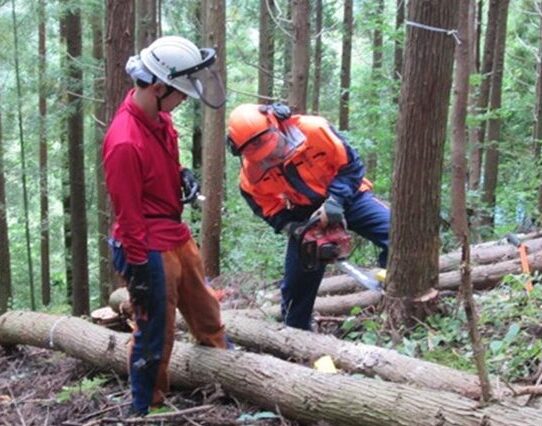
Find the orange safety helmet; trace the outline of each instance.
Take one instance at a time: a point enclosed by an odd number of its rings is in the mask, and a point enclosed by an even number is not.
[[[242,104],[237,107],[231,112],[228,122],[228,130],[227,143],[233,156],[240,156],[243,149],[253,140],[271,129],[278,129],[279,125],[278,121],[272,110],[261,105],[253,104]]]

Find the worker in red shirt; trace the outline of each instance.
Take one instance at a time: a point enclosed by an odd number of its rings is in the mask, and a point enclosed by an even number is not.
[[[203,345],[220,348],[226,348],[224,327],[221,321],[219,303],[205,282],[203,266],[199,251],[188,226],[182,219],[183,204],[181,197],[193,198],[200,188],[190,170],[180,164],[177,132],[173,125],[170,112],[189,97],[200,100],[210,107],[220,108],[226,99],[220,79],[212,67],[217,55],[213,49],[199,49],[189,40],[175,36],[161,37],[127,61],[126,70],[136,83],[118,109],[106,133],[102,152],[106,184],[111,200],[115,216],[110,243],[112,247],[114,266],[126,281],[137,324],[129,357],[133,413],[145,415],[151,406],[160,405],[169,387],[167,370],[174,339],[175,311],[178,307],[196,340]]]
[[[233,155],[240,157],[242,166],[240,172],[240,190],[254,213],[262,218],[277,232],[284,232],[289,235],[285,264],[285,274],[281,284],[282,303],[282,316],[288,326],[310,330],[312,313],[317,292],[325,270],[324,263],[309,271],[303,264],[299,250],[299,238],[308,222],[320,221],[321,226],[344,224],[351,230],[369,240],[382,249],[379,258],[380,267],[385,267],[388,253],[390,218],[390,209],[373,195],[371,182],[364,178],[365,168],[358,154],[342,135],[323,117],[307,115],[292,115],[289,108],[282,104],[265,105],[243,104],[233,110],[229,116],[227,143]]]

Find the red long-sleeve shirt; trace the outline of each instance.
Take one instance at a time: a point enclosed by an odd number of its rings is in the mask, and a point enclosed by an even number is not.
[[[159,112],[159,120],[154,120],[133,102],[133,89],[128,94],[116,114],[105,136],[102,154],[106,184],[115,213],[115,221],[112,228],[112,236],[122,243],[128,263],[142,263],[146,261],[149,250],[167,251],[190,239],[190,231],[187,225],[179,220],[182,212],[179,155],[177,133],[173,126],[170,114]]]

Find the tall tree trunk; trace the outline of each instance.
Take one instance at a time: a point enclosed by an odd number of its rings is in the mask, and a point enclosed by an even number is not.
[[[286,0],[286,19],[283,21],[289,23],[283,26],[285,31],[281,33],[279,40],[283,43],[282,48],[282,61],[283,73],[282,71],[283,81],[281,91],[281,99],[288,99],[290,91],[290,83],[292,76],[293,39],[293,29],[291,24],[292,20],[292,6],[293,0]]]
[[[9,300],[12,295],[12,285],[10,259],[10,251],[7,220],[7,212],[5,184],[3,136],[2,119],[2,114],[0,110],[0,314],[6,312],[9,304]]]
[[[541,156],[542,144],[542,0],[536,3],[539,16],[539,45],[537,63],[537,77],[536,96],[533,131],[533,148],[535,161],[538,166],[538,174],[539,182],[537,207],[539,215],[539,223],[542,223],[542,171],[542,160]]]
[[[135,47],[137,52],[147,46],[155,40],[157,35],[157,7],[156,0],[135,0],[135,27],[136,25],[135,34],[136,34]]]
[[[380,98],[379,92],[381,91],[383,74],[383,34],[384,12],[384,0],[377,0],[374,21],[375,28],[373,34],[373,59],[371,73],[371,93],[369,97],[378,103]],[[377,153],[378,149],[378,142],[376,147],[368,152],[366,164],[366,175],[370,180],[375,180],[378,167],[378,157]],[[370,123],[378,123],[379,119],[379,112],[370,112]]]
[[[39,110],[40,117],[39,124],[39,166],[40,176],[39,180],[40,186],[40,240],[41,276],[41,298],[43,306],[48,306],[51,298],[50,277],[50,257],[49,248],[50,244],[49,227],[48,182],[48,155],[46,123],[47,117],[47,108],[45,76],[46,76],[46,27],[45,4],[44,0],[39,0],[38,5],[39,20],[38,31],[39,44],[38,49],[39,60],[38,64]]]
[[[61,160],[62,166],[60,176],[63,216],[64,262],[65,268],[66,290],[66,303],[71,306],[72,302],[72,288],[73,278],[71,256],[71,235],[70,222],[71,224],[70,201],[69,168],[67,133],[67,117],[65,113],[61,118],[60,127],[60,140],[62,148]],[[64,89],[68,86],[67,65],[67,55],[61,53],[60,58],[60,69],[63,70],[61,76],[62,82],[58,100],[64,110],[68,110],[67,91]],[[67,9],[66,0],[61,0],[61,10],[59,24],[59,43],[61,52],[66,52],[66,11]]]
[[[274,0],[260,0],[259,41],[259,57],[258,80],[258,93],[259,97],[258,102],[263,104],[268,103],[272,100],[274,83],[274,28],[271,16],[274,11]]]
[[[129,57],[134,54],[134,36],[135,32],[134,5],[133,0],[107,0],[106,17],[106,26],[107,30],[105,42],[105,54],[106,82],[105,86],[106,100],[106,123],[110,123],[117,108],[124,98],[128,89],[132,87],[132,81],[125,71],[125,65]]]
[[[403,29],[405,14],[405,6],[406,0],[396,0],[396,17],[395,28],[396,32],[394,46],[394,71],[393,78],[397,80],[401,80],[402,76],[403,56],[403,48],[404,44],[403,39]]]
[[[498,16],[497,31],[495,37],[495,45],[493,65],[491,79],[491,91],[489,101],[489,111],[494,113],[488,122],[487,137],[487,147],[484,174],[483,190],[481,198],[487,213],[482,216],[482,224],[487,226],[493,229],[494,223],[494,212],[496,201],[496,193],[498,177],[499,157],[499,150],[498,145],[501,134],[501,126],[502,120],[498,112],[501,107],[503,74],[504,68],[504,57],[506,45],[506,37],[509,0],[500,0],[500,4]]]
[[[351,76],[352,39],[353,25],[353,0],[344,0],[343,24],[342,33],[342,53],[341,60],[340,83],[340,94],[339,117],[339,130],[349,130],[349,107]]]
[[[315,10],[316,16],[315,23],[316,27],[315,30],[316,36],[315,40],[314,57],[313,61],[314,65],[312,104],[312,113],[318,116],[320,108],[320,97],[321,75],[322,53],[322,34],[323,26],[322,22],[323,18],[323,7],[322,0],[316,0]]]
[[[488,11],[487,25],[481,69],[482,79],[478,95],[477,104],[477,114],[486,114],[488,104],[491,80],[491,73],[493,66],[495,44],[500,0],[490,0]],[[482,166],[483,148],[485,137],[486,121],[484,118],[474,129],[471,135],[471,147],[469,171],[469,189],[475,191],[480,188],[480,182]]]
[[[203,192],[206,197],[206,206],[203,210],[201,239],[202,253],[206,274],[210,278],[220,275],[220,249],[221,213],[223,198],[223,182],[225,158],[224,136],[225,120],[225,109],[221,108],[217,110],[206,107],[203,125]],[[226,54],[225,21],[225,0],[207,0],[207,7],[204,22],[204,44],[217,47],[217,70],[226,86],[226,75],[225,58]]]
[[[102,142],[104,134],[104,128],[106,120],[106,114],[104,95],[104,75],[103,68],[104,64],[103,33],[103,26],[104,16],[100,8],[93,14],[91,22],[92,32],[92,55],[99,71],[94,74],[93,92],[94,90],[94,116],[95,120],[94,127],[94,142],[96,150],[96,162],[95,166],[96,172],[97,216],[98,259],[99,277],[100,301],[102,306],[106,305],[111,291],[113,287],[114,277],[112,269],[109,262],[110,254],[107,241],[110,219],[109,215],[110,207],[108,202],[102,165]]]
[[[392,216],[391,247],[387,280],[387,295],[385,306],[391,326],[398,328],[412,322],[413,317],[422,318],[426,317],[426,306],[421,297],[427,295],[438,284],[439,260],[440,187],[441,183],[446,126],[452,78],[453,56],[455,42],[453,37],[445,33],[409,26],[407,32],[404,73],[400,100],[392,194],[392,203],[395,212]],[[408,4],[408,21],[443,29],[457,28],[457,2],[441,2],[437,0],[410,0]]]
[[[80,66],[82,51],[82,33],[80,9],[72,9],[67,14],[66,18],[67,52],[67,58],[69,82],[68,104],[71,109],[68,119],[68,144],[70,187],[70,199],[72,242],[72,263],[73,277],[72,314],[77,316],[89,314],[90,310],[88,264],[86,204],[84,148],[84,130],[82,97],[83,93],[83,73]]]
[[[293,45],[291,78],[289,84],[289,91],[288,102],[291,108],[297,113],[305,113],[307,104],[307,93],[309,66],[310,50],[310,36],[309,32],[310,26],[310,5],[308,0],[292,0],[292,12],[293,30],[294,36]]]
[[[28,267],[28,274],[30,295],[31,309],[36,310],[34,285],[33,266],[31,248],[30,232],[29,209],[27,185],[26,154],[23,127],[22,100],[22,93],[19,60],[19,52],[17,24],[14,0],[11,1],[12,9],[12,21],[13,27],[14,49],[15,75],[16,80],[17,100],[18,127],[19,133],[20,152],[22,185],[25,231],[26,251]]]
[[[466,205],[466,190],[465,185],[467,176],[466,163],[466,147],[467,133],[466,128],[467,108],[469,96],[469,81],[472,56],[470,52],[472,45],[470,41],[473,34],[469,32],[472,24],[469,18],[474,18],[471,6],[474,0],[459,0],[459,14],[458,35],[460,42],[456,48],[455,87],[455,99],[452,122],[453,130],[452,153],[452,227],[456,237],[463,247],[462,264],[461,268],[462,290],[466,315],[468,320],[469,330],[474,356],[482,389],[482,400],[488,402],[491,397],[491,389],[485,361],[485,349],[478,328],[478,316],[473,296],[473,288],[471,279],[469,233]]]

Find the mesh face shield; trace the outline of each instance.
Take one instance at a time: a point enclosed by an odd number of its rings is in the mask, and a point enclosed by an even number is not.
[[[214,109],[218,109],[224,105],[226,101],[226,97],[223,83],[220,75],[215,65],[216,57],[216,53],[214,49],[208,48],[204,48],[199,50],[202,56],[202,61],[195,66],[187,69],[171,73],[168,77],[169,79],[186,78],[190,83],[204,104]]]
[[[293,154],[294,150],[305,141],[305,137],[301,131],[294,126],[289,126],[284,131],[274,128],[260,135],[246,145],[242,150],[242,164],[249,181],[255,183],[262,179],[269,170],[280,165]]]

